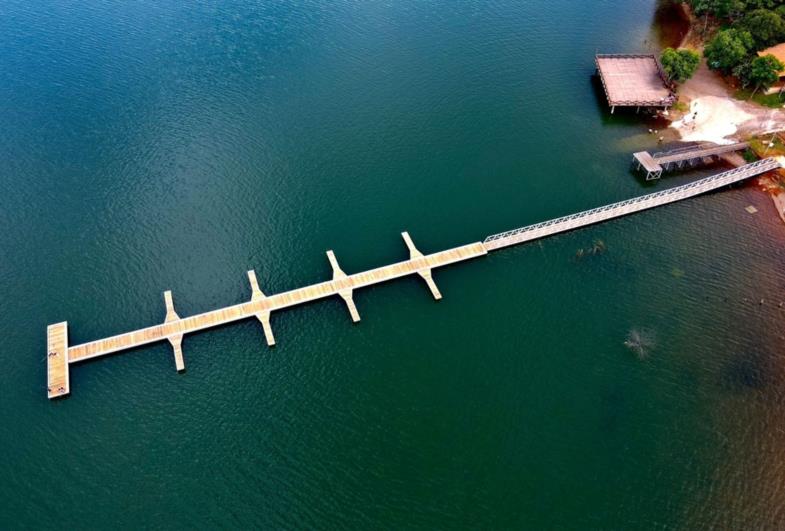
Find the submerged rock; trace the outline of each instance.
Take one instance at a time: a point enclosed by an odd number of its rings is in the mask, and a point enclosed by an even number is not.
[[[655,345],[655,338],[653,332],[643,329],[632,328],[629,332],[624,342],[624,345],[635,353],[639,359],[646,359]]]

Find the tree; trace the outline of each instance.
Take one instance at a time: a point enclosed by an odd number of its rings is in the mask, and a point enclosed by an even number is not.
[[[703,14],[704,18],[704,26],[702,34],[706,35],[705,34],[708,27],[708,18],[710,13],[714,13],[713,5],[712,4],[712,0],[691,0],[690,4],[691,4],[697,16]]]
[[[721,19],[734,18],[750,8],[750,3],[745,0],[689,0],[689,3],[692,7],[696,15],[702,15],[705,17],[704,26],[704,34],[705,28],[708,22],[708,15],[710,14]]]
[[[785,36],[785,23],[781,17],[775,12],[768,9],[755,9],[744,16],[739,24],[741,28],[749,32],[754,41],[756,49],[762,49],[780,42]]]
[[[779,74],[785,67],[785,65],[772,55],[768,55],[761,57],[757,57],[752,60],[750,64],[749,74],[749,82],[755,86],[751,98],[759,88],[768,89],[779,79]]]
[[[675,50],[672,48],[666,48],[661,55],[661,61],[663,69],[668,76],[670,80],[681,83],[692,77],[696,71],[700,63],[700,57],[698,53],[692,50],[685,49]]]
[[[740,14],[745,10],[746,6],[745,2],[742,0],[716,0],[716,16],[720,18],[734,18],[741,15]]]
[[[743,88],[749,87],[751,81],[750,78],[751,65],[751,61],[746,60],[733,68],[732,73],[740,82]]]
[[[754,46],[754,42],[749,32],[743,30],[733,29],[727,29],[719,32],[705,47],[704,54],[708,61],[709,68],[718,69],[728,73],[745,59]]]

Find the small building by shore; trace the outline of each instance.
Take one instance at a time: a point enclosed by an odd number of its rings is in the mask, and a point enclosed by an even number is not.
[[[785,43],[781,43],[757,52],[757,56],[761,57],[771,55],[785,65]],[[779,82],[773,87],[768,90],[767,93],[774,93],[782,91],[785,84],[785,69],[778,72]]]
[[[649,54],[597,54],[595,60],[599,76],[612,114],[616,107],[629,107],[659,109],[667,110],[676,102],[677,98],[656,56]]]
[[[785,64],[785,43],[781,43],[776,45],[757,52],[757,55],[760,57],[771,55],[781,62]],[[785,74],[785,69],[779,73],[781,79]]]

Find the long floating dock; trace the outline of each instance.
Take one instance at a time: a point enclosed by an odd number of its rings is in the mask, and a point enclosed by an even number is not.
[[[247,271],[252,298],[246,302],[187,317],[180,317],[176,312],[171,291],[164,292],[165,316],[163,323],[149,327],[74,346],[68,346],[68,327],[66,322],[49,325],[47,329],[47,392],[50,399],[70,394],[69,369],[70,364],[165,340],[172,345],[176,370],[181,371],[185,369],[182,345],[183,335],[248,318],[258,318],[263,328],[267,344],[273,346],[275,341],[270,322],[272,312],[336,295],[343,298],[353,323],[361,319],[352,297],[354,290],[414,274],[421,277],[437,301],[442,296],[433,279],[432,270],[437,268],[483,256],[492,251],[688,198],[735,183],[781,167],[775,159],[764,159],[726,172],[681,186],[545,222],[490,236],[483,241],[425,255],[416,248],[408,233],[401,233],[409,252],[409,259],[356,274],[347,274],[341,269],[333,252],[327,250],[327,256],[334,272],[331,280],[269,296],[263,293],[253,270]]]

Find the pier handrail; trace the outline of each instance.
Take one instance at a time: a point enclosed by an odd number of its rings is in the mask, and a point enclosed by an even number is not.
[[[756,175],[779,168],[779,162],[772,158],[767,158],[683,185],[565,216],[489,236],[483,240],[483,244],[499,248],[535,238],[521,238],[527,234],[532,234],[541,229],[557,226],[564,227],[560,230],[551,230],[544,234],[537,234],[537,238],[544,236],[617,217],[697,195],[741,181]],[[596,215],[600,218],[575,225],[573,221]]]
[[[667,151],[654,153],[652,157],[658,164],[663,164],[714,155],[717,155],[746,149],[750,145],[746,142],[740,142],[738,143],[723,145],[719,145],[711,143],[694,146]]]

